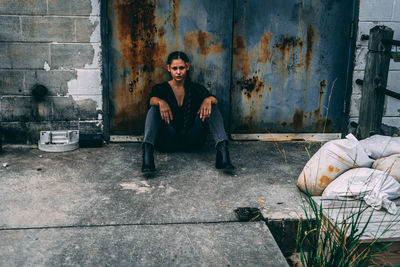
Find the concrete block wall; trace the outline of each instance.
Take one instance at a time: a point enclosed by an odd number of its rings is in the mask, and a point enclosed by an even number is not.
[[[100,0],[0,0],[0,125],[2,129],[3,141],[10,143],[35,143],[39,137],[39,130],[78,129],[85,133],[99,133],[103,131],[102,110],[101,53],[100,18]],[[48,87],[48,94],[42,98],[36,98],[32,96],[32,89],[37,83]]]
[[[358,30],[357,42],[356,46],[355,65],[353,76],[353,90],[351,99],[350,116],[350,121],[358,122],[358,119],[360,107],[362,86],[355,84],[356,79],[363,79],[364,75],[366,56],[368,49],[368,41],[361,41],[361,35],[366,34],[368,35],[370,29],[377,25],[384,25],[390,27],[394,32],[394,40],[400,40],[400,0],[361,0],[360,4]],[[400,101],[386,95],[385,104],[384,116],[382,121],[384,125],[400,128]],[[391,60],[388,78],[388,84],[387,89],[400,93],[400,62],[395,62]]]

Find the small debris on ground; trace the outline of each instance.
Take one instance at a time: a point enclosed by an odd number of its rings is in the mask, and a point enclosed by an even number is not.
[[[234,211],[235,216],[237,217],[239,221],[243,222],[258,221],[262,220],[262,216],[260,211],[258,208],[244,207],[238,207],[240,208],[236,208]]]
[[[265,201],[261,199],[256,199],[256,201],[260,202],[258,203],[266,204],[266,201]]]
[[[122,187],[120,190],[131,190],[135,191],[136,194],[148,193],[152,191],[156,187],[151,186],[146,182],[148,181],[140,181],[137,183],[123,183],[119,185]]]
[[[6,168],[10,165],[8,163],[4,163],[1,165],[5,168]]]

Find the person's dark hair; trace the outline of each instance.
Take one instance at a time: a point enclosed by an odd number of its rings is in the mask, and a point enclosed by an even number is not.
[[[194,118],[191,118],[192,110],[192,95],[191,84],[190,79],[188,73],[185,80],[185,99],[183,108],[184,112],[184,117],[183,134],[185,134],[189,128]],[[169,65],[171,64],[173,60],[180,59],[184,61],[185,63],[189,63],[189,59],[187,55],[183,52],[179,51],[175,51],[171,53],[170,53],[167,59],[167,64]]]
[[[178,59],[182,59],[185,63],[189,63],[189,59],[187,55],[183,52],[179,51],[175,51],[171,53],[170,53],[167,59],[167,64],[169,65],[171,64],[173,60]]]

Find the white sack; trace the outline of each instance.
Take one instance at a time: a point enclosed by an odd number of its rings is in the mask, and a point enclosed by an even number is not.
[[[360,140],[360,144],[364,147],[365,151],[373,158],[376,159],[388,156],[393,154],[397,154],[400,153],[400,137],[395,137],[379,135],[374,135],[370,137],[362,140]]]
[[[393,155],[386,157],[378,159],[373,163],[372,168],[377,169],[383,171],[394,178],[397,182],[400,182],[400,154],[393,154]]]
[[[400,184],[392,177],[382,171],[368,168],[356,168],[348,171],[338,177],[337,179],[327,186],[322,195],[324,197],[334,198],[335,197],[354,197],[358,199],[362,199],[370,206],[375,209],[379,210],[383,207],[391,214],[397,214],[397,208],[395,203],[390,200],[400,197]]]
[[[352,168],[359,167],[371,167],[373,160],[368,157],[368,155],[355,137],[351,134],[348,134],[345,139],[335,140],[330,141],[323,145],[312,157],[307,163],[299,176],[297,185],[303,192],[307,192],[314,196],[318,196],[321,195],[326,186],[342,173]]]

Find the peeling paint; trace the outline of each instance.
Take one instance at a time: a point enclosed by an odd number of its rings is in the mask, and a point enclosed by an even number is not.
[[[98,14],[100,13],[100,1],[96,0],[91,0],[92,10],[90,15],[89,20],[92,25],[96,25],[90,37],[90,43],[94,51],[94,55],[92,61],[85,64],[84,69],[75,69],[76,75],[76,79],[71,80],[67,82],[68,89],[68,93],[77,103],[83,101],[82,98],[85,95],[87,100],[91,100],[95,102],[97,106],[90,105],[97,110],[102,110],[103,100],[101,96],[102,94],[101,74],[100,69],[102,65],[101,56],[101,47],[99,43],[101,39],[100,26],[100,18]]]
[[[98,70],[76,69],[76,79],[71,80],[67,82],[68,90],[68,95],[72,96],[75,101],[76,101],[82,98],[82,96],[87,96],[87,97],[96,101],[97,105],[96,109],[101,111],[102,107],[102,98],[98,98],[98,96],[101,96],[102,89],[101,78],[101,74]],[[89,96],[93,96],[92,98]]]
[[[49,71],[50,71],[50,67],[47,61],[44,62],[44,68],[43,66],[44,70]]]
[[[91,0],[91,2],[92,10],[90,15],[91,17],[95,16],[99,16],[100,14],[100,4],[101,0]]]

